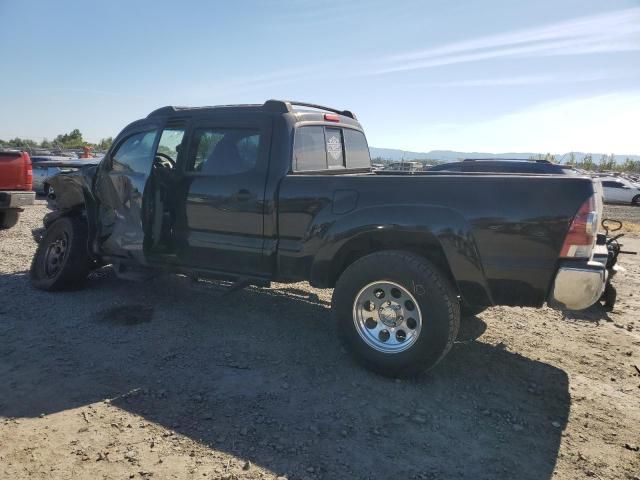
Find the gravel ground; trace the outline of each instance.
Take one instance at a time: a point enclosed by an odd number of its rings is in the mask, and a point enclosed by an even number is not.
[[[634,206],[623,205],[605,204],[604,207],[603,216],[606,218],[611,218],[619,220],[625,222],[629,223],[640,224],[640,207]]]
[[[629,271],[616,279],[620,301],[612,313],[596,307],[584,313],[567,315],[547,309],[494,308],[463,322],[463,329],[450,355],[430,373],[411,381],[387,380],[357,367],[338,343],[329,310],[331,291],[312,289],[307,284],[275,285],[269,289],[251,288],[222,297],[219,284],[204,282],[193,284],[184,277],[167,276],[144,283],[119,282],[108,267],[94,273],[85,290],[63,293],[46,293],[30,288],[27,272],[35,247],[29,230],[39,225],[46,208],[42,202],[26,211],[17,227],[0,233],[0,479],[125,479],[129,478],[224,479],[480,479],[640,479],[640,257],[625,256],[620,261]],[[640,238],[625,241],[626,248],[640,250]]]

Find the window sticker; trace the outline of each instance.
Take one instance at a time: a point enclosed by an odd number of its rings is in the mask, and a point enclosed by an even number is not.
[[[329,133],[326,144],[327,151],[334,161],[338,161],[342,156],[342,146],[341,141],[337,133]]]

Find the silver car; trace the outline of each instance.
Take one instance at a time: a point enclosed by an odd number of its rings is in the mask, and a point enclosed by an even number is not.
[[[48,181],[48,179],[57,174],[63,172],[75,171],[84,166],[93,165],[97,165],[102,158],[80,159],[76,158],[47,156],[32,156],[33,180],[33,191],[39,194],[49,195],[52,191]]]
[[[630,204],[640,206],[640,187],[625,179],[620,177],[610,177],[608,178],[601,178],[603,189],[603,198],[605,203],[617,203]]]

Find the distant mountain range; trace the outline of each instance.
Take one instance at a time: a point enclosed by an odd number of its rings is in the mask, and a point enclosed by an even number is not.
[[[539,155],[538,153],[527,152],[523,153],[502,153],[498,154],[479,152],[462,152],[446,150],[434,150],[427,152],[416,152],[394,149],[370,147],[370,151],[372,159],[379,158],[390,161],[413,160],[434,160],[444,162],[452,162],[470,158],[480,159],[493,158],[520,159],[527,159]],[[561,163],[565,163],[570,157],[570,153],[573,153],[576,161],[580,161],[589,153],[579,152],[571,152],[564,154],[554,154],[556,159]],[[627,157],[635,161],[640,160],[640,155],[620,155],[616,154],[614,156],[617,163],[623,163]],[[598,153],[591,153],[594,162],[598,162],[604,154]]]

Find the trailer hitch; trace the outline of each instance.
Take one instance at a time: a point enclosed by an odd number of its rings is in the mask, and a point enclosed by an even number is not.
[[[609,311],[613,310],[617,296],[616,288],[611,284],[611,280],[616,273],[624,269],[616,265],[619,254],[625,254],[636,255],[637,252],[622,250],[623,245],[617,241],[625,235],[621,233],[610,237],[610,233],[618,231],[622,228],[623,224],[619,220],[604,218],[601,223],[602,228],[605,230],[605,234],[598,234],[597,243],[601,245],[604,244],[607,246],[608,255],[606,267],[608,272],[607,281],[605,288],[600,300],[603,302],[605,310]]]

